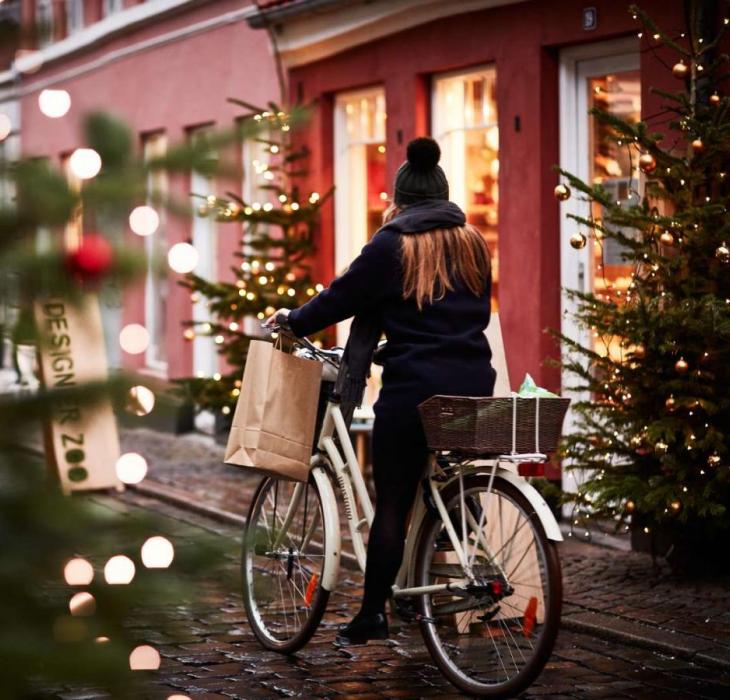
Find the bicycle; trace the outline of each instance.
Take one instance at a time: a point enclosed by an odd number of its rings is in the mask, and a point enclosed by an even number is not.
[[[463,692],[485,697],[513,697],[528,687],[540,673],[552,651],[559,626],[562,601],[562,582],[556,542],[563,539],[554,517],[539,493],[508,464],[545,461],[545,454],[465,456],[431,452],[411,516],[402,564],[392,591],[392,611],[418,622],[428,652],[447,679]],[[290,654],[304,647],[317,629],[337,582],[341,553],[341,528],[334,483],[342,499],[357,564],[365,571],[366,551],[363,534],[372,522],[374,510],[337,396],[329,395],[321,421],[307,483],[264,478],[253,497],[244,531],[242,557],[243,599],[252,630],[264,648]],[[294,338],[301,354],[325,363],[332,372],[340,366],[342,349],[321,350],[306,339]]]

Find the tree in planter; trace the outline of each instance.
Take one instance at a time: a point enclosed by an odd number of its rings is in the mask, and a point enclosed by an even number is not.
[[[667,35],[637,6],[629,8],[654,45],[663,45],[676,54],[672,72],[684,87],[676,92],[653,90],[666,100],[665,110],[671,117],[668,134],[652,133],[645,122],[630,123],[598,108],[590,112],[603,126],[606,137],[629,154],[632,170],[636,163],[647,178],[643,198],[634,185],[628,198],[618,202],[602,185],[587,183],[560,169],[567,182],[556,187],[556,198],[569,199],[571,187],[586,201],[600,206],[601,216],[567,214],[581,226],[570,242],[577,250],[589,243],[603,252],[609,240],[620,246],[622,259],[634,268],[626,289],[607,286],[603,293],[566,292],[575,305],[575,320],[592,335],[592,342],[585,345],[563,333],[556,333],[567,350],[563,365],[579,380],[572,388],[589,397],[574,403],[577,427],[562,443],[561,456],[587,476],[574,498],[595,513],[612,517],[652,536],[661,531],[692,533],[702,538],[730,532],[730,222],[730,99],[719,92],[727,77],[727,56],[718,52],[729,23],[730,10],[716,33],[708,32],[704,3],[687,3],[688,28],[679,38]]]
[[[236,232],[242,231],[241,248],[236,254],[239,264],[231,267],[234,281],[211,281],[191,273],[180,283],[190,290],[194,303],[205,297],[212,318],[206,321],[187,321],[183,336],[191,341],[198,335],[213,337],[218,353],[225,361],[226,369],[212,377],[195,377],[183,381],[200,408],[210,410],[219,415],[229,416],[235,405],[249,344],[257,335],[246,321],[257,323],[281,307],[301,305],[324,288],[312,279],[309,261],[314,250],[314,239],[319,223],[321,207],[331,195],[333,190],[321,195],[317,192],[303,193],[296,182],[308,173],[302,164],[309,154],[309,149],[292,141],[292,128],[304,113],[303,108],[295,108],[287,114],[272,102],[267,110],[236,100],[232,101],[250,110],[243,120],[264,125],[264,134],[252,140],[262,154],[245,165],[252,165],[259,182],[257,189],[262,195],[250,203],[230,191],[223,197],[199,193],[203,200],[198,215],[214,217],[216,221],[237,223]]]

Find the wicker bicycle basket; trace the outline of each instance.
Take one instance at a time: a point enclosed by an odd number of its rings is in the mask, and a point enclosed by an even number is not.
[[[429,449],[435,451],[447,450],[468,454],[505,454],[555,451],[562,429],[562,424],[570,402],[570,398],[474,397],[435,395],[418,405]]]

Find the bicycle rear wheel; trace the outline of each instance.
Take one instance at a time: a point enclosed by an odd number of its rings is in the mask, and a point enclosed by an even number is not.
[[[305,645],[313,635],[326,609],[329,593],[323,586],[330,544],[326,535],[325,519],[332,516],[325,506],[316,480],[311,474],[309,481],[304,483],[265,478],[258,487],[251,504],[243,535],[242,566],[243,599],[250,626],[259,642],[268,649],[285,653],[293,653]]]
[[[441,494],[453,526],[461,543],[466,530],[467,556],[471,561],[473,581],[466,576],[441,519],[431,514],[425,518],[421,528],[415,567],[415,586],[448,584],[453,588],[420,596],[421,629],[427,648],[444,675],[458,688],[473,695],[496,698],[514,697],[528,687],[542,670],[552,651],[558,630],[562,603],[562,584],[559,560],[554,543],[547,539],[539,518],[527,498],[508,481],[496,477],[488,495],[489,476],[472,474],[463,479],[463,496],[457,479],[446,487]]]

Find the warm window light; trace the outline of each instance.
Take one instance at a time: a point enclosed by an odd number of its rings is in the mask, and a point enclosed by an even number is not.
[[[69,602],[69,609],[72,615],[77,616],[88,616],[94,614],[96,607],[96,603],[94,597],[90,593],[83,591],[85,592],[79,592],[72,596]]]
[[[66,115],[70,108],[71,104],[71,99],[69,93],[64,90],[46,89],[41,91],[38,97],[39,108],[44,115],[50,118],[60,118]]]
[[[0,113],[0,141],[2,141],[11,133],[12,129],[12,124],[9,117],[4,113]]]
[[[159,216],[155,209],[147,205],[143,205],[135,208],[131,213],[129,217],[129,224],[132,231],[139,236],[148,236],[154,233],[159,226],[160,220]]]
[[[121,455],[116,463],[116,472],[118,477],[123,483],[130,484],[135,484],[140,482],[145,478],[148,467],[145,458],[141,455],[135,452],[129,452]]]
[[[130,670],[155,670],[159,669],[161,661],[160,656],[156,649],[148,645],[142,645],[135,648],[131,653],[129,659]]]
[[[135,415],[140,416],[148,415],[153,409],[155,405],[155,393],[147,387],[142,385],[138,385],[130,388],[128,394],[128,398],[126,406],[127,411]]]
[[[135,566],[132,560],[123,555],[118,555],[109,559],[104,568],[104,574],[106,582],[113,585],[122,585],[129,584],[135,576]]]
[[[69,166],[73,174],[80,179],[90,179],[96,176],[100,170],[102,165],[101,158],[95,150],[87,148],[79,148],[72,153],[69,160]]]
[[[139,324],[132,323],[125,326],[121,331],[119,337],[119,341],[121,346],[124,351],[130,354],[139,354],[145,351],[149,345],[150,339],[149,333],[145,327]]]
[[[168,568],[174,559],[174,549],[172,543],[164,537],[160,536],[153,536],[146,540],[141,549],[141,556],[143,564],[148,568]]]
[[[86,560],[82,558],[75,558],[68,561],[64,568],[64,578],[67,584],[73,586],[90,584],[94,576],[93,566]]]
[[[182,242],[176,244],[171,247],[168,253],[168,262],[171,268],[176,272],[183,274],[189,273],[193,271],[197,265],[199,260],[199,255],[197,250],[189,243]]]

